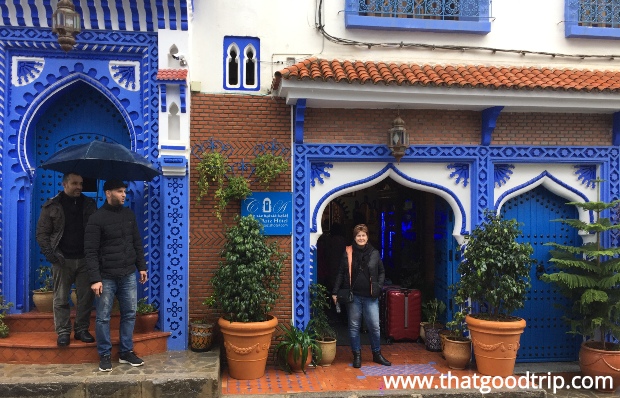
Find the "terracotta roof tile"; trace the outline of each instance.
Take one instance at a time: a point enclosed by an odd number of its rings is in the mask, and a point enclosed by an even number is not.
[[[517,89],[526,90],[545,89],[549,90],[615,92],[620,91],[620,72],[595,70],[538,68],[504,67],[469,65],[433,65],[405,64],[365,61],[345,61],[310,58],[281,70],[275,77],[287,80],[317,80],[365,84],[369,83],[376,84],[417,86],[472,87],[502,89]]]
[[[159,69],[157,73],[157,81],[184,81],[187,79],[188,71],[187,69]]]

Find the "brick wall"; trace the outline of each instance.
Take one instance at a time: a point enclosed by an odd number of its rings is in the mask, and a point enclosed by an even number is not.
[[[191,106],[191,143],[192,147],[211,138],[231,145],[234,149],[229,162],[251,161],[254,157],[254,146],[274,139],[290,149],[291,145],[290,124],[290,108],[281,100],[263,96],[193,94]],[[240,214],[240,201],[231,201],[222,215],[222,221],[218,220],[213,210],[216,203],[212,198],[213,188],[198,204],[196,200],[197,188],[197,174],[195,170],[197,160],[194,156],[191,160],[190,217],[189,311],[191,319],[207,316],[214,321],[221,315],[214,310],[201,305],[202,300],[212,294],[211,278],[221,259],[219,254],[223,246],[226,226],[232,224],[235,215]],[[285,322],[292,317],[291,278],[291,260],[289,255],[282,277],[281,291],[282,295],[273,314]],[[269,191],[291,191],[290,173],[278,177],[269,187]],[[279,236],[269,239],[275,239],[283,250],[290,254],[291,236]],[[264,187],[252,182],[251,189],[257,192],[264,191]]]

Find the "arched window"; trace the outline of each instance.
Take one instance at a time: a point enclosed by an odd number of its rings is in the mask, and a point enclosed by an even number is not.
[[[223,85],[225,90],[250,90],[255,91],[260,89],[260,71],[259,67],[260,61],[260,42],[258,38],[248,37],[225,36],[224,41],[224,61],[223,65],[224,79]]]
[[[168,138],[171,140],[180,140],[181,135],[180,132],[180,123],[179,108],[174,101],[169,107],[168,120]]]
[[[256,87],[257,83],[256,79],[258,63],[255,56],[256,52],[253,46],[251,44],[246,46],[244,52],[245,56],[244,79],[244,87],[249,88]]]
[[[240,87],[239,76],[240,78],[239,47],[233,42],[228,48],[226,62],[226,84],[227,88],[236,88]]]

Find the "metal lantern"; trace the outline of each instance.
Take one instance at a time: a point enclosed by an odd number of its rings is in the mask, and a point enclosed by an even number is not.
[[[75,7],[71,0],[60,0],[57,5],[57,8],[52,17],[53,23],[52,32],[58,35],[58,42],[63,50],[66,52],[70,51],[76,45],[75,37],[81,30],[81,16],[75,11]]]
[[[398,116],[392,123],[392,128],[388,132],[388,146],[398,163],[399,163],[409,145],[409,139],[408,134],[405,128],[405,122]]]

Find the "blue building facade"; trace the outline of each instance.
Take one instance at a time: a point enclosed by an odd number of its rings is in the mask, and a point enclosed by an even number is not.
[[[160,314],[159,329],[170,333],[168,349],[185,349],[187,345],[187,318],[188,188],[187,157],[184,152],[185,146],[162,143],[159,102],[167,81],[157,81],[162,32],[187,30],[188,4],[184,1],[172,1],[152,9],[150,2],[141,2],[130,10],[124,10],[121,3],[87,1],[85,9],[76,4],[76,10],[82,17],[83,31],[76,36],[77,45],[69,53],[62,50],[50,28],[54,2],[43,0],[24,7],[19,0],[0,5],[3,25],[0,29],[0,106],[3,110],[0,120],[0,165],[2,173],[0,196],[0,294],[15,305],[12,312],[21,313],[31,310],[31,290],[37,287],[36,269],[46,261],[40,254],[34,235],[41,204],[62,189],[60,173],[42,170],[39,165],[57,151],[70,145],[102,140],[119,143],[145,157],[164,173],[150,182],[131,182],[128,188],[128,204],[136,214],[143,237],[150,277],[147,288],[138,293],[158,305]],[[102,181],[87,181],[84,193],[103,203]]]

